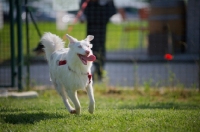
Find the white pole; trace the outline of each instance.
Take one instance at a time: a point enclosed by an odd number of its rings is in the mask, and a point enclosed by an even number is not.
[[[0,29],[4,28],[3,27],[3,8],[2,10],[3,7],[1,1],[0,3]]]

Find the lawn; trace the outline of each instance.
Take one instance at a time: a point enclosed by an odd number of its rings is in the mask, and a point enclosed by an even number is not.
[[[124,25],[118,25],[110,23],[107,26],[107,30],[106,49],[109,51],[124,49],[133,49],[139,47],[139,31],[124,32],[123,29]],[[5,23],[3,29],[0,29],[0,62],[7,60],[10,58],[10,27],[8,23]],[[55,34],[56,34],[62,38],[67,32],[68,34],[67,29],[63,30],[58,30],[57,31],[55,22],[38,22],[37,25],[42,35],[45,32],[51,32]],[[40,40],[41,39],[36,30],[33,23],[29,23],[29,36],[30,50],[32,51],[37,45]],[[77,24],[73,26],[73,30],[69,34],[75,37],[80,40],[85,38],[86,36],[86,23],[77,23]],[[23,50],[24,56],[26,53],[26,45],[27,47],[26,36],[25,23],[23,23],[22,28],[22,36]],[[17,52],[17,45],[18,47],[17,40],[17,29],[15,25],[15,55]],[[127,25],[131,26],[139,26],[139,22],[133,22]],[[148,24],[145,22],[142,23],[146,26]],[[66,40],[66,48],[68,42]],[[31,51],[31,55],[35,55],[32,53]]]
[[[95,85],[96,110],[94,114],[90,114],[87,112],[88,100],[85,92],[79,92],[79,97],[82,107],[82,111],[81,115],[72,115],[68,113],[63,104],[60,97],[58,95],[54,90],[38,90],[39,97],[31,99],[0,98],[0,130],[5,132],[10,131],[32,131],[41,132],[50,131],[55,132],[59,131],[67,132],[65,131],[74,132],[91,132],[89,131],[100,132],[104,131],[108,132],[139,131],[143,132],[146,131],[159,131],[198,132],[200,129],[200,93],[193,89],[142,89],[143,88],[125,90],[119,89],[109,89],[104,85]]]

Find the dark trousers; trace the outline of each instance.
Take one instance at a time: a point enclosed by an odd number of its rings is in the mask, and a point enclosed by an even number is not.
[[[94,63],[95,69],[95,73],[97,73],[99,79],[103,78],[102,77],[102,71],[105,63],[106,51],[106,45],[105,47],[106,39],[106,26],[108,22],[110,17],[115,13],[115,9],[112,2],[108,3],[105,5],[99,5],[98,1],[89,2],[87,7],[84,12],[87,18],[87,35],[94,35],[94,39],[90,42],[93,44],[93,49],[92,47],[93,52],[97,59]]]
[[[93,44],[93,49],[92,47],[93,52],[97,59],[94,63],[95,69],[95,71],[100,79],[102,76],[102,72],[105,62],[106,49],[105,45],[106,37],[106,24],[99,24],[97,25],[93,23],[88,22],[87,25],[88,29],[87,27],[87,34],[90,35],[94,35],[95,38],[90,42]]]

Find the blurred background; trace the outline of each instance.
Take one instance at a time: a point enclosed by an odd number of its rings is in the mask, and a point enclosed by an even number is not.
[[[110,11],[113,13],[106,25],[105,50],[105,64],[103,67],[103,73],[101,82],[95,80],[94,83],[104,83],[110,86],[128,87],[132,88],[141,87],[171,87],[194,88],[199,88],[199,79],[200,33],[200,0],[114,0],[114,8]],[[16,87],[20,89],[38,86],[50,86],[52,85],[49,79],[49,73],[48,66],[43,53],[37,49],[40,44],[41,35],[45,32],[51,32],[58,35],[66,41],[66,48],[69,42],[63,36],[67,33],[80,40],[87,36],[87,29],[88,17],[84,14],[90,2],[93,2],[97,0],[84,0],[86,1],[73,0],[0,0],[0,88],[11,87]],[[99,4],[102,6],[106,5],[106,0],[102,0]],[[96,8],[91,8],[90,12],[94,12]]]

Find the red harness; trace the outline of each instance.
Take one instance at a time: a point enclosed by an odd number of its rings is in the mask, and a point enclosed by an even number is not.
[[[92,76],[92,74],[87,73],[88,77],[89,83],[90,84]]]
[[[60,60],[58,63],[59,67],[60,65],[64,65],[68,62],[65,60]]]
[[[67,61],[65,60],[61,60],[58,62],[58,66],[61,66],[67,64]],[[83,75],[87,75],[88,77],[89,83],[87,84],[90,84],[92,78],[92,74],[89,73],[89,72],[86,74],[82,73]],[[73,71],[68,65],[68,69],[71,71],[75,72],[75,73],[77,72]]]

